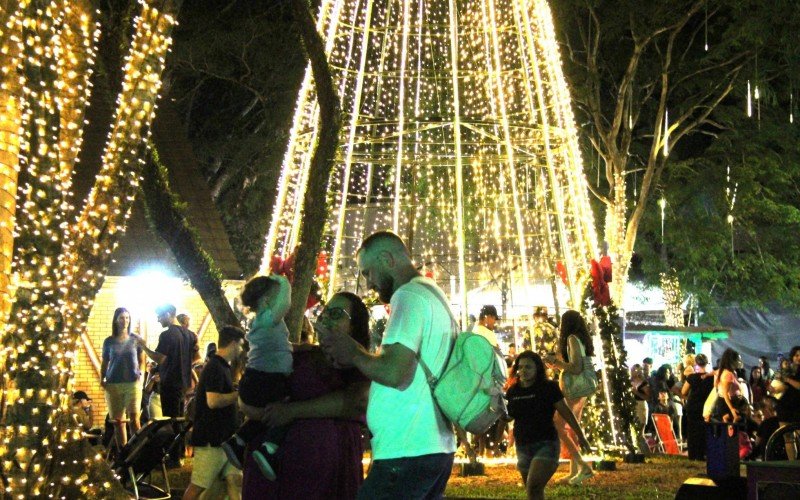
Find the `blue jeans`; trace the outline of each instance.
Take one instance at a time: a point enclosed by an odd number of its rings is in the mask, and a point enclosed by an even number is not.
[[[443,498],[443,494],[452,469],[454,454],[450,453],[441,453],[405,458],[378,460],[373,461],[371,468],[363,484],[359,490],[357,498],[361,500],[392,499],[438,499]]]

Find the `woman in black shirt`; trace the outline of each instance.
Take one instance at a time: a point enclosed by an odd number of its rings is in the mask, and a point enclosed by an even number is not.
[[[506,394],[509,416],[515,420],[514,431],[518,462],[517,467],[521,474],[529,499],[543,499],[545,486],[558,467],[560,450],[560,445],[553,419],[556,410],[568,424],[578,437],[581,448],[585,453],[589,451],[589,445],[574,415],[565,402],[564,397],[557,383],[546,378],[544,365],[541,356],[531,351],[524,351],[515,360],[512,369],[511,384]],[[590,467],[584,462],[586,470],[581,473],[589,477],[592,473]]]
[[[688,447],[688,456],[690,460],[705,460],[706,454],[706,427],[703,415],[703,408],[706,400],[714,387],[714,378],[713,373],[706,372],[708,358],[702,353],[695,357],[696,372],[687,376],[686,381],[682,387],[682,395],[686,400],[685,412],[686,416],[686,436]]]

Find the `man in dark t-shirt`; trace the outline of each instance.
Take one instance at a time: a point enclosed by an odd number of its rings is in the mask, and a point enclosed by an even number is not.
[[[176,318],[176,308],[172,305],[163,305],[156,309],[158,320],[162,326],[166,328],[160,335],[158,345],[154,351],[150,349],[142,342],[142,346],[149,357],[158,363],[159,368],[162,412],[164,416],[176,417],[182,415],[183,402],[185,391],[191,387],[193,374],[192,367],[193,362],[199,358],[199,350],[196,335],[178,324]]]
[[[194,448],[194,457],[191,484],[184,494],[183,500],[191,500],[197,498],[214,484],[217,479],[224,477],[229,498],[241,498],[241,472],[232,465],[220,445],[234,434],[237,428],[236,415],[236,403],[238,399],[238,393],[234,388],[230,364],[241,353],[244,340],[244,333],[239,327],[227,326],[221,329],[219,334],[218,351],[210,356],[200,376],[196,391],[194,424],[190,443]]]

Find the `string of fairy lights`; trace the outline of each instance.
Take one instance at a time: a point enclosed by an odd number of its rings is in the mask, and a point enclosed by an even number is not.
[[[326,41],[326,51],[346,116],[327,198],[332,210],[324,232],[323,247],[331,256],[328,294],[342,288],[356,288],[355,251],[362,238],[375,230],[392,229],[408,242],[417,261],[448,289],[466,319],[467,291],[504,274],[515,289],[551,279],[559,263],[565,267],[572,306],[578,307],[597,239],[583,174],[576,129],[549,8],[544,0],[501,3],[485,0],[465,4],[446,0],[323,0],[317,23]],[[311,76],[308,70],[299,95],[261,270],[265,273],[273,255],[288,256],[297,244],[306,179],[317,132],[318,111]]]
[[[20,43],[22,24],[20,20],[20,12],[28,2],[21,2],[13,12],[7,12],[6,23],[0,26],[0,38],[7,41],[0,49],[0,173],[2,202],[0,202],[0,271],[4,277],[10,275],[13,246],[13,235],[20,147],[19,132],[20,114],[17,96],[20,92],[20,79],[11,76],[12,70],[17,67],[22,52]],[[0,296],[0,325],[4,324],[10,311],[12,293],[8,288],[8,280],[3,280]]]
[[[3,339],[3,422],[0,452],[5,494],[14,498],[56,494],[68,487],[76,488],[84,495],[100,495],[111,483],[95,483],[87,474],[91,460],[101,461],[100,455],[67,464],[61,452],[82,435],[68,424],[67,413],[76,343],[84,323],[131,208],[158,94],[178,1],[140,1],[140,13],[134,20],[134,33],[124,65],[122,90],[104,154],[101,171],[76,223],[69,224],[67,217],[76,211],[70,199],[72,171],[81,147],[83,123],[99,31],[90,1],[20,1],[5,26],[2,65],[4,109],[15,111],[19,119],[18,129],[3,137],[4,151],[12,151],[18,143],[17,165],[5,155],[3,167],[20,172],[14,237],[16,245],[12,279],[17,294]],[[77,471],[55,477],[53,460],[59,460],[60,470]]]

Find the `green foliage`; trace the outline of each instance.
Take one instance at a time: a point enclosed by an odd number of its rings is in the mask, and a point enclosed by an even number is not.
[[[605,307],[595,303],[593,311],[599,326],[599,331],[602,342],[602,348],[605,365],[605,372],[610,390],[610,399],[614,422],[617,433],[617,443],[627,448],[629,452],[633,453],[636,442],[632,430],[636,427],[635,404],[631,389],[630,375],[627,364],[627,354],[622,341],[621,322],[617,308],[612,304]]]
[[[800,78],[800,12],[793,1],[728,0],[620,1],[567,0],[552,3],[568,81],[585,138],[592,137],[607,160],[616,158],[625,164],[615,173],[626,176],[629,217],[640,204],[645,213],[636,233],[635,251],[644,259],[638,277],[658,286],[659,272],[675,267],[683,288],[700,298],[701,305],[734,302],[755,305],[774,300],[794,305],[800,304],[797,270],[798,170],[797,127],[788,123],[790,105],[797,110],[797,82]],[[665,101],[672,125],[684,115],[691,121],[711,109],[711,113],[686,135],[671,138],[671,153],[664,166],[650,156],[659,118],[659,94],[668,85]],[[587,178],[597,191],[609,197],[612,193],[606,175],[596,176],[596,170],[606,166],[586,139]],[[635,42],[650,36],[654,37],[642,50],[629,92],[619,93],[634,53]],[[733,257],[725,187],[726,167],[731,166],[731,187],[738,182],[737,200],[733,210]],[[730,81],[733,88],[721,102],[705,101],[702,107],[692,107],[720,83]],[[696,11],[675,39],[675,51],[668,52],[669,27],[694,7]],[[662,262],[659,198],[662,192],[668,201],[665,233],[666,259]],[[598,129],[612,130],[617,104],[626,102],[619,135],[599,133]],[[757,86],[761,98],[753,103],[753,119],[746,117],[748,81],[753,92]],[[643,169],[652,167],[648,197],[642,197]],[[596,48],[596,64],[590,64],[592,52],[586,45]],[[669,74],[662,73],[669,55]],[[630,144],[623,138],[630,129]]]
[[[684,290],[696,295],[704,306],[734,302],[757,307],[774,300],[794,307],[800,304],[800,276],[797,272],[800,262],[800,151],[797,147],[800,136],[800,125],[788,123],[788,110],[763,106],[761,121],[746,118],[738,109],[722,109],[720,115],[730,115],[730,128],[720,133],[705,151],[703,156],[678,162],[664,177],[664,195],[667,200],[664,241],[670,265],[676,269]],[[643,221],[640,242],[636,249],[643,257],[645,276],[656,276],[661,266],[657,254],[661,253],[660,212],[656,206],[651,208]],[[735,203],[730,211],[731,195],[726,196],[726,189],[736,190]],[[728,223],[729,212],[733,217],[733,225]]]
[[[176,234],[179,230],[184,237],[196,242],[192,245],[178,246],[172,246],[173,252],[177,252],[175,256],[179,263],[192,262],[201,262],[208,267],[208,277],[221,283],[224,278],[221,272],[214,262],[212,256],[199,246],[199,236],[196,229],[188,223],[186,216],[187,205],[169,186],[167,169],[161,161],[155,145],[150,144],[150,158],[152,165],[147,169],[148,181],[142,185],[142,189],[145,193],[145,207],[148,223],[155,234]]]

